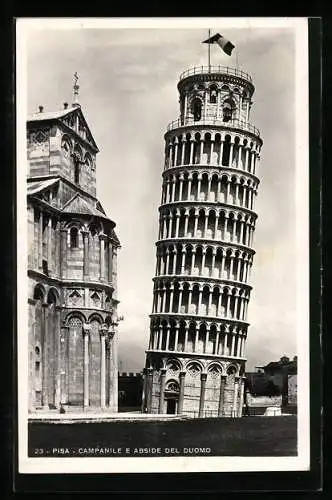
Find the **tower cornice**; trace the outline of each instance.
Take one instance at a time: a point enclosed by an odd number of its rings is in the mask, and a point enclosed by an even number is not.
[[[229,363],[232,361],[246,361],[247,358],[228,355],[215,354],[209,353],[198,352],[179,351],[169,350],[147,349],[144,353],[157,354],[167,357],[173,356],[184,358],[189,358],[193,359],[200,358],[205,359],[218,360]]]
[[[192,321],[200,321],[203,323],[209,323],[230,324],[234,326],[249,327],[250,325],[248,322],[237,319],[233,319],[224,317],[211,316],[199,314],[195,315],[196,314],[178,313],[172,313],[168,312],[166,313],[152,313],[148,316],[151,318],[174,319]]]
[[[160,214],[165,208],[176,208],[180,209],[191,208],[198,208],[201,210],[206,210],[217,209],[220,211],[242,212],[253,217],[256,222],[258,217],[257,213],[247,208],[237,205],[228,204],[228,203],[204,201],[204,202],[200,201],[188,200],[188,201],[184,200],[182,201],[178,201],[170,202],[163,204],[159,206],[159,210]]]
[[[257,252],[251,247],[247,246],[236,243],[235,242],[217,241],[215,239],[199,238],[193,238],[191,239],[187,237],[181,238],[167,238],[158,240],[155,244],[157,247],[163,244],[163,243],[167,243],[191,245],[195,244],[200,246],[204,244],[219,247],[225,247],[225,249],[229,249],[233,248],[249,253],[253,256]]]
[[[179,91],[180,92],[184,86],[190,85],[194,82],[224,82],[233,83],[245,87],[249,90],[251,95],[253,94],[255,89],[250,75],[242,70],[235,68],[217,65],[219,66],[209,65],[211,66],[196,66],[188,69],[181,73],[179,77],[179,81],[177,86]]]
[[[194,173],[207,174],[211,176],[216,175],[237,176],[245,178],[249,178],[256,182],[257,186],[259,185],[260,179],[254,174],[244,170],[230,167],[222,166],[211,164],[208,165],[204,164],[192,164],[188,165],[178,165],[170,167],[166,169],[161,173],[164,178],[168,175],[173,173],[177,174]]]
[[[172,275],[159,275],[152,278],[153,282],[163,281],[181,284],[182,283],[190,282],[201,285],[205,286],[206,285],[211,287],[218,286],[231,287],[243,289],[247,291],[252,291],[252,286],[244,282],[228,279],[211,277],[192,275],[185,275],[177,274],[176,276]]]
[[[244,138],[248,136],[258,141],[260,146],[263,146],[263,141],[260,135],[260,131],[254,126],[247,122],[239,122],[236,120],[226,123],[221,120],[221,119],[213,117],[208,117],[204,118],[199,121],[194,121],[190,116],[182,120],[180,118],[171,122],[167,125],[167,129],[164,135],[164,139],[166,140],[171,137],[178,135],[178,132],[185,134],[192,131],[196,133],[197,132],[203,131],[211,134],[215,132],[220,133],[222,130],[226,135],[235,132],[244,137]]]
[[[28,269],[27,272],[29,277],[36,279],[40,282],[43,282],[62,287],[81,287],[88,287],[113,292],[115,289],[112,283],[108,282],[95,281],[91,280],[84,280],[76,279],[78,280],[68,279],[61,279],[57,277],[53,276],[49,276],[39,271],[32,269]]]

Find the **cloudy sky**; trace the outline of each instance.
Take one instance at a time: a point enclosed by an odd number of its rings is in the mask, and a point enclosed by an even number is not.
[[[158,206],[160,201],[164,146],[163,137],[167,123],[179,117],[177,83],[180,72],[190,67],[207,63],[207,46],[201,43],[207,36],[207,22],[194,28],[173,23],[161,28],[140,28],[138,19],[137,26],[126,28],[120,26],[101,29],[83,26],[72,29],[59,29],[59,24],[30,29],[27,44],[27,70],[28,112],[35,112],[41,104],[47,112],[62,109],[64,101],[72,103],[72,85],[74,71],[79,73],[80,96],[79,101],[100,150],[97,159],[97,194],[107,213],[117,224],[117,233],[122,244],[118,260],[120,312],[126,318],[120,325],[120,370],[135,371],[142,368],[149,337],[149,316],[152,305],[152,279],[155,268],[155,243],[158,232]],[[241,29],[214,18],[211,31],[220,32],[236,45],[239,67],[251,74],[255,86],[254,103],[250,121],[260,129],[263,140],[259,191],[255,206],[259,215],[253,245],[256,251],[251,278],[253,288],[248,314],[250,324],[246,351],[248,370],[285,355],[295,356],[296,350],[295,208],[295,45],[294,30],[289,27],[256,27],[254,21],[247,20]],[[236,66],[236,52],[229,58],[216,45],[211,48],[212,64]]]

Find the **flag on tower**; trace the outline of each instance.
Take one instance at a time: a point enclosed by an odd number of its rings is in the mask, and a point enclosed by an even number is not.
[[[230,56],[235,46],[228,40],[224,37],[218,33],[211,37],[201,43],[214,44],[212,43],[217,43],[226,54]]]

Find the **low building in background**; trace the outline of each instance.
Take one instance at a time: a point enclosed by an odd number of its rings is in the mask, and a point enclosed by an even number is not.
[[[280,406],[284,413],[297,413],[297,359],[296,355],[292,360],[284,355],[278,362],[271,362],[264,366],[256,367],[256,371],[246,373],[245,394],[244,402],[245,406],[244,414],[256,415],[265,413],[267,407]]]
[[[119,390],[118,395],[118,404],[119,412],[132,412],[134,411],[141,412],[142,404],[143,378],[143,374],[140,372],[118,372],[118,386]]]

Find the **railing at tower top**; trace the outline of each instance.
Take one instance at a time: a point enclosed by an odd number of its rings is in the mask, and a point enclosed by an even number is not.
[[[240,69],[223,66],[217,65],[219,66],[197,66],[186,70],[180,74],[179,81],[180,81],[189,76],[201,74],[223,74],[240,77],[252,83],[252,79],[250,75]]]
[[[241,129],[249,132],[254,134],[260,138],[260,131],[253,125],[243,120],[235,119],[226,122],[219,118],[214,115],[207,115],[200,120],[196,120],[192,117],[180,118],[169,123],[167,127],[167,131],[173,130],[177,128],[193,125],[214,125],[221,126],[226,128],[235,129]]]

